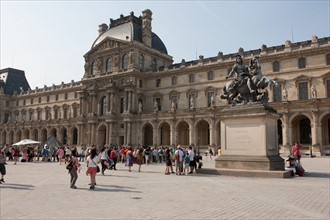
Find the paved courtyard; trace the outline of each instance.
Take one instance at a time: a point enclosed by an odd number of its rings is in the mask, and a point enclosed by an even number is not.
[[[330,219],[330,213],[330,157],[317,157],[315,158],[302,158],[302,163],[307,173],[305,177],[297,177],[285,179],[237,177],[194,174],[187,176],[164,175],[164,164],[143,165],[141,173],[137,172],[137,166],[133,165],[133,172],[128,172],[126,167],[122,164],[118,164],[118,171],[107,170],[105,177],[98,173],[96,190],[90,190],[88,184],[90,178],[85,175],[86,167],[84,163],[76,185],[78,189],[69,189],[69,176],[63,164],[39,162],[14,164],[8,161],[5,183],[0,185],[0,194],[1,198],[0,215],[0,220],[15,219],[24,219],[28,220],[47,219],[160,219],[263,219]],[[203,160],[205,167],[214,167],[214,161],[204,157]]]

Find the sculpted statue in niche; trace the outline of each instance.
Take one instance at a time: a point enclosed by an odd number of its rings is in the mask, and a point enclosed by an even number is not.
[[[212,100],[210,100],[211,102],[211,107],[215,106],[214,94],[213,93],[210,99]]]
[[[141,113],[142,113],[143,108],[141,100],[138,104],[138,112]]]
[[[288,94],[286,88],[283,88],[282,93],[282,97],[283,101],[287,101],[288,99]]]
[[[176,100],[173,98],[171,101],[171,110],[174,111],[176,110]]]
[[[134,57],[135,59],[134,55],[134,51],[130,51],[129,56],[129,63],[132,64],[134,63]]]
[[[190,109],[194,109],[195,107],[195,99],[193,95],[191,95],[190,100]]]
[[[159,111],[157,99],[156,101],[155,99],[154,104],[154,111],[157,112]]]
[[[114,67],[118,67],[119,61],[118,55],[115,55],[114,58]]]
[[[102,70],[102,59],[100,58],[98,58],[96,62],[97,71],[101,72]]]
[[[314,99],[318,98],[317,97],[317,93],[316,89],[314,85],[312,85],[311,88],[311,97]]]
[[[236,63],[226,78],[227,79],[234,76],[237,77],[233,80],[230,80],[223,89],[223,93],[219,98],[227,99],[230,104],[243,104],[259,102],[259,103],[266,104],[268,103],[268,92],[266,88],[269,86],[277,86],[277,82],[267,77],[262,75],[261,67],[258,56],[253,57],[250,62],[248,68],[244,66],[242,57],[238,54],[236,57]]]
[[[85,75],[88,75],[89,71],[89,63],[87,59],[85,59],[84,70],[85,68]]]

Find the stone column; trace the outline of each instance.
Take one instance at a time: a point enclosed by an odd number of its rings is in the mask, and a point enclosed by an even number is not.
[[[108,107],[107,112],[111,112],[110,113],[112,112],[112,108],[110,107],[112,107],[110,103],[111,103],[112,99],[111,98],[111,94],[112,96],[111,92],[108,91],[107,94],[108,94],[107,99],[108,97]]]
[[[197,138],[195,134],[194,136],[195,132],[195,128],[193,119],[190,119],[189,124],[189,143],[190,145],[194,144],[197,145],[196,138]]]
[[[171,144],[176,144],[176,134],[175,123],[171,123],[170,128],[170,134],[171,132],[170,139],[170,144],[173,145]]]
[[[282,123],[283,146],[284,149],[282,150],[285,152],[290,152],[291,148],[292,141],[291,139],[291,135],[289,135],[293,132],[291,130],[292,126],[289,125],[288,118],[288,112],[286,112],[282,113],[282,115],[283,120]]]
[[[319,117],[318,110],[313,110],[312,113],[311,131],[312,139],[312,146],[320,146],[322,142],[322,134],[321,123],[319,121]]]
[[[82,124],[79,124],[78,127],[79,127],[78,132],[78,145],[81,145],[82,143],[82,126],[83,128]]]
[[[110,113],[114,113],[114,106],[113,108],[114,100],[114,94],[115,93],[111,92],[111,96],[109,97],[111,97],[110,106]]]
[[[132,101],[132,91],[128,91],[128,110],[126,111],[131,112],[131,111],[132,107],[131,109]]]
[[[108,141],[109,144],[114,144],[112,138],[113,134],[112,136],[113,132],[113,122],[108,122],[108,129],[109,127],[108,131],[108,135],[109,139],[108,138],[109,143]]]
[[[158,133],[157,124],[155,123],[153,123],[153,144],[158,144]]]
[[[127,124],[126,137],[126,143],[128,144],[132,144],[131,141],[131,121],[127,121],[126,124]]]
[[[210,145],[215,144],[216,144],[215,135],[215,125],[214,118],[211,118],[210,129],[210,143],[209,143]]]

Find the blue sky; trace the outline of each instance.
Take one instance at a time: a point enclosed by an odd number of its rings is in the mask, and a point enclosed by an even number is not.
[[[83,55],[87,52],[98,35],[98,25],[102,23],[109,24],[111,18],[116,19],[122,14],[127,16],[132,10],[136,16],[140,16],[145,9],[149,9],[153,12],[152,29],[162,40],[166,46],[169,54],[173,57],[175,64],[183,59],[187,61],[193,60],[201,54],[206,58],[216,56],[220,50],[223,54],[236,53],[241,46],[246,51],[260,48],[262,44],[269,46],[283,45],[287,39],[296,42],[310,40],[314,34],[320,38],[330,36],[330,0],[317,1],[192,1],[15,1],[1,0],[0,41],[0,69],[10,67],[24,70],[32,90],[36,87],[50,86],[53,84],[68,83],[72,80],[80,81],[84,73],[84,60]]]

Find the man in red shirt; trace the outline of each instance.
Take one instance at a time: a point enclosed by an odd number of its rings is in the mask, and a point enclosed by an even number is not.
[[[293,156],[296,156],[298,160],[299,161],[301,157],[300,151],[301,147],[297,141],[294,146],[293,145],[292,150]]]

